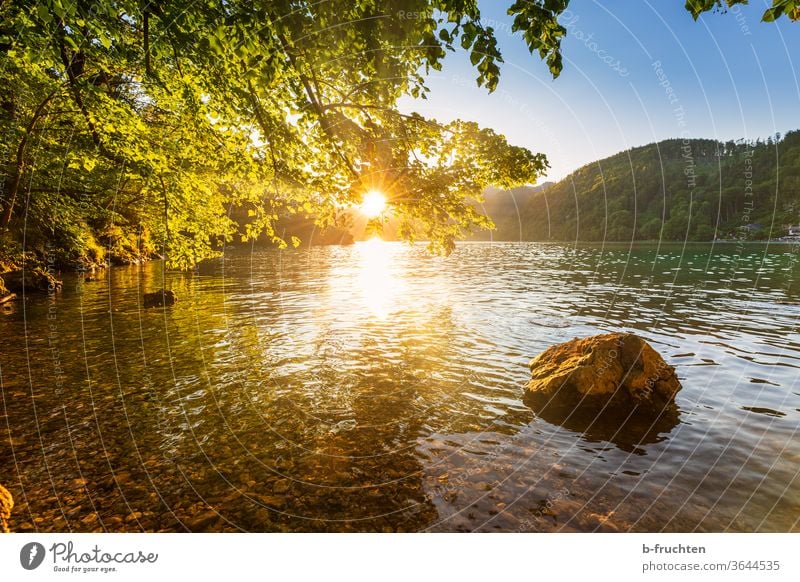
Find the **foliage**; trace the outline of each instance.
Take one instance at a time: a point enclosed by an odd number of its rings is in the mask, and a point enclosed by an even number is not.
[[[547,165],[545,157],[508,144],[503,137],[466,121],[444,124],[397,111],[400,96],[426,96],[425,73],[440,68],[448,51],[465,50],[475,68],[477,83],[492,92],[497,86],[502,60],[493,29],[483,24],[476,0],[374,0],[310,2],[293,0],[200,0],[188,3],[141,0],[20,0],[0,3],[0,131],[2,135],[0,229],[11,232],[14,240],[35,240],[39,254],[56,245],[64,262],[89,264],[106,260],[97,247],[99,240],[114,260],[134,260],[158,250],[173,267],[186,268],[219,252],[223,243],[263,237],[279,245],[290,245],[274,229],[279,218],[311,214],[322,228],[335,224],[343,208],[357,205],[366,190],[378,186],[387,192],[405,238],[427,238],[435,250],[449,251],[458,235],[492,224],[471,204],[487,185],[506,187],[534,182]],[[568,0],[515,1],[509,9],[514,28],[557,76],[562,67],[560,43],[566,31],[558,22]],[[794,3],[777,3],[773,15],[795,17]],[[626,228],[626,218],[620,214],[617,227]],[[693,14],[709,7],[693,6]]]
[[[800,2],[797,0],[773,0],[772,6],[765,11],[762,17],[763,22],[770,22],[774,21],[782,16],[785,16],[794,21],[800,20]],[[695,20],[699,17],[701,13],[714,10],[724,10],[738,4],[747,4],[749,0],[686,0],[686,8],[692,15]]]

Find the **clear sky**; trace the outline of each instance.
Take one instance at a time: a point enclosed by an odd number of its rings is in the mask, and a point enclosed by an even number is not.
[[[475,72],[463,52],[449,54],[442,72],[432,71],[428,80],[431,92],[427,101],[406,99],[401,107],[444,121],[456,118],[472,120],[506,135],[510,142],[547,154],[552,167],[546,179],[557,180],[585,164],[626,149],[672,137],[703,137],[723,140],[764,137],[800,127],[800,22],[761,23],[761,15],[771,0],[758,0],[724,13],[707,13],[695,22],[683,6],[684,0],[573,0],[561,23],[568,27],[568,37],[563,43],[564,69],[560,77],[553,81],[545,64],[529,52],[520,35],[511,33],[511,18],[505,13],[512,0],[485,0],[480,3],[484,24],[494,26],[504,60],[499,87],[492,95],[474,85]]]

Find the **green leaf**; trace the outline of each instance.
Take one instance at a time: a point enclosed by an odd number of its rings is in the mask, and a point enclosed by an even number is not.
[[[39,18],[43,23],[47,24],[52,21],[52,15],[49,10],[47,6],[43,3],[37,5],[37,13]]]

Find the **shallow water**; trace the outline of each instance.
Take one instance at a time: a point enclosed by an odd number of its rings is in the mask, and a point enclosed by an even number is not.
[[[88,283],[67,273],[61,294],[29,297],[0,313],[2,404],[0,478],[17,500],[11,527],[18,531],[729,531],[800,531],[800,273],[798,248],[785,245],[570,246],[527,243],[464,243],[449,257],[429,257],[423,248],[374,241],[350,246],[230,254],[192,274],[166,273],[166,285],[180,297],[174,308],[140,310],[139,295],[162,286],[161,264],[110,269],[100,281]],[[645,337],[677,370],[682,383],[679,420],[643,433],[536,415],[521,402],[528,361],[546,347],[573,337],[618,330],[634,331]]]

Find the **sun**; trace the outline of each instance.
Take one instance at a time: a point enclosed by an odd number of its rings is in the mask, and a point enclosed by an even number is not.
[[[387,202],[385,195],[377,190],[371,190],[365,194],[365,195],[359,209],[365,216],[371,219],[377,218],[379,216],[386,210]]]

